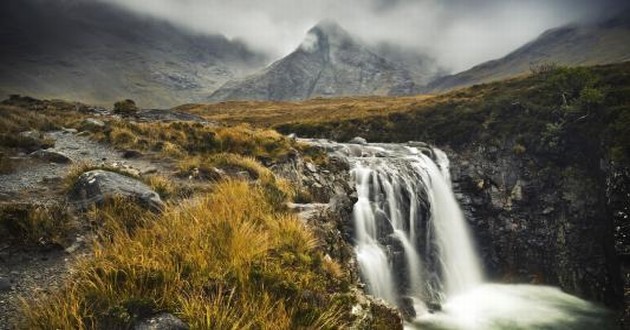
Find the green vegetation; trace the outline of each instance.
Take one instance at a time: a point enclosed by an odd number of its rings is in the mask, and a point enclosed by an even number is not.
[[[128,99],[120,101],[119,101],[114,104],[113,113],[118,114],[124,116],[129,116],[134,114],[138,112],[139,109],[136,104],[135,101]]]
[[[193,328],[258,328],[267,329],[343,327],[347,309],[342,310],[337,298],[347,292],[346,275],[333,261],[325,260],[316,248],[318,244],[312,235],[295,216],[277,211],[276,205],[271,204],[263,187],[240,181],[224,181],[216,186],[212,194],[188,202],[178,207],[171,206],[160,216],[145,214],[140,216],[140,226],[130,233],[124,224],[128,207],[123,204],[98,212],[108,223],[106,234],[94,248],[94,257],[80,261],[73,277],[64,288],[36,301],[25,302],[25,328],[125,328],[138,318],[160,311],[169,311],[184,319]]]

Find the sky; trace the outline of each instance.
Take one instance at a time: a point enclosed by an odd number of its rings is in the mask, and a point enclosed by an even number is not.
[[[439,65],[453,72],[458,72],[485,61],[501,57],[534,38],[547,29],[582,20],[589,20],[621,10],[627,1],[617,0],[351,0],[98,0],[111,3],[135,12],[167,20],[173,23],[201,33],[221,33],[232,39],[242,40],[255,49],[266,52],[273,58],[279,58],[293,51],[303,40],[307,31],[320,20],[333,19],[351,33],[370,45],[385,42],[403,46],[433,56]]]

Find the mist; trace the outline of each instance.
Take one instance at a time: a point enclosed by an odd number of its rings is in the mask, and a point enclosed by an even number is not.
[[[460,71],[485,61],[503,56],[516,48],[533,39],[545,30],[572,22],[588,20],[621,10],[625,1],[608,0],[600,1],[576,0],[533,0],[527,1],[505,0],[485,0],[477,1],[455,0],[345,0],[267,0],[263,1],[247,0],[221,1],[217,0],[99,0],[117,5],[140,14],[161,18],[183,27],[202,33],[220,33],[232,39],[242,40],[255,49],[265,52],[273,58],[279,58],[294,50],[302,41],[307,30],[325,17],[336,21],[350,32],[369,44],[392,43],[433,57],[441,67],[453,72]]]

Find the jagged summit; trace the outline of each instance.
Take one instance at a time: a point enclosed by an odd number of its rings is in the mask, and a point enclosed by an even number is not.
[[[354,45],[357,46],[357,43],[352,36],[335,21],[333,20],[327,19],[321,21],[310,29],[307,33],[302,43],[299,48],[300,49],[306,52],[328,52],[332,49],[337,49],[344,46]]]

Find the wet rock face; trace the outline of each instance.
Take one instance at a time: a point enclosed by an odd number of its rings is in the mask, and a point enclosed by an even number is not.
[[[600,301],[612,307],[618,307],[622,297],[617,259],[613,247],[613,225],[610,208],[606,196],[606,171],[587,163],[570,162],[562,163],[534,154],[515,154],[511,148],[479,148],[473,150],[447,151],[451,159],[453,184],[455,192],[475,235],[487,273],[494,279],[511,282],[549,284],[559,286],[568,292],[590,300]]]
[[[159,195],[149,187],[143,183],[133,178],[116,173],[102,170],[93,170],[84,173],[80,176],[68,194],[68,198],[70,202],[80,209],[87,209],[93,205],[102,205],[106,200],[115,196],[119,196],[132,199],[149,209],[156,211],[161,210],[164,205]]]

